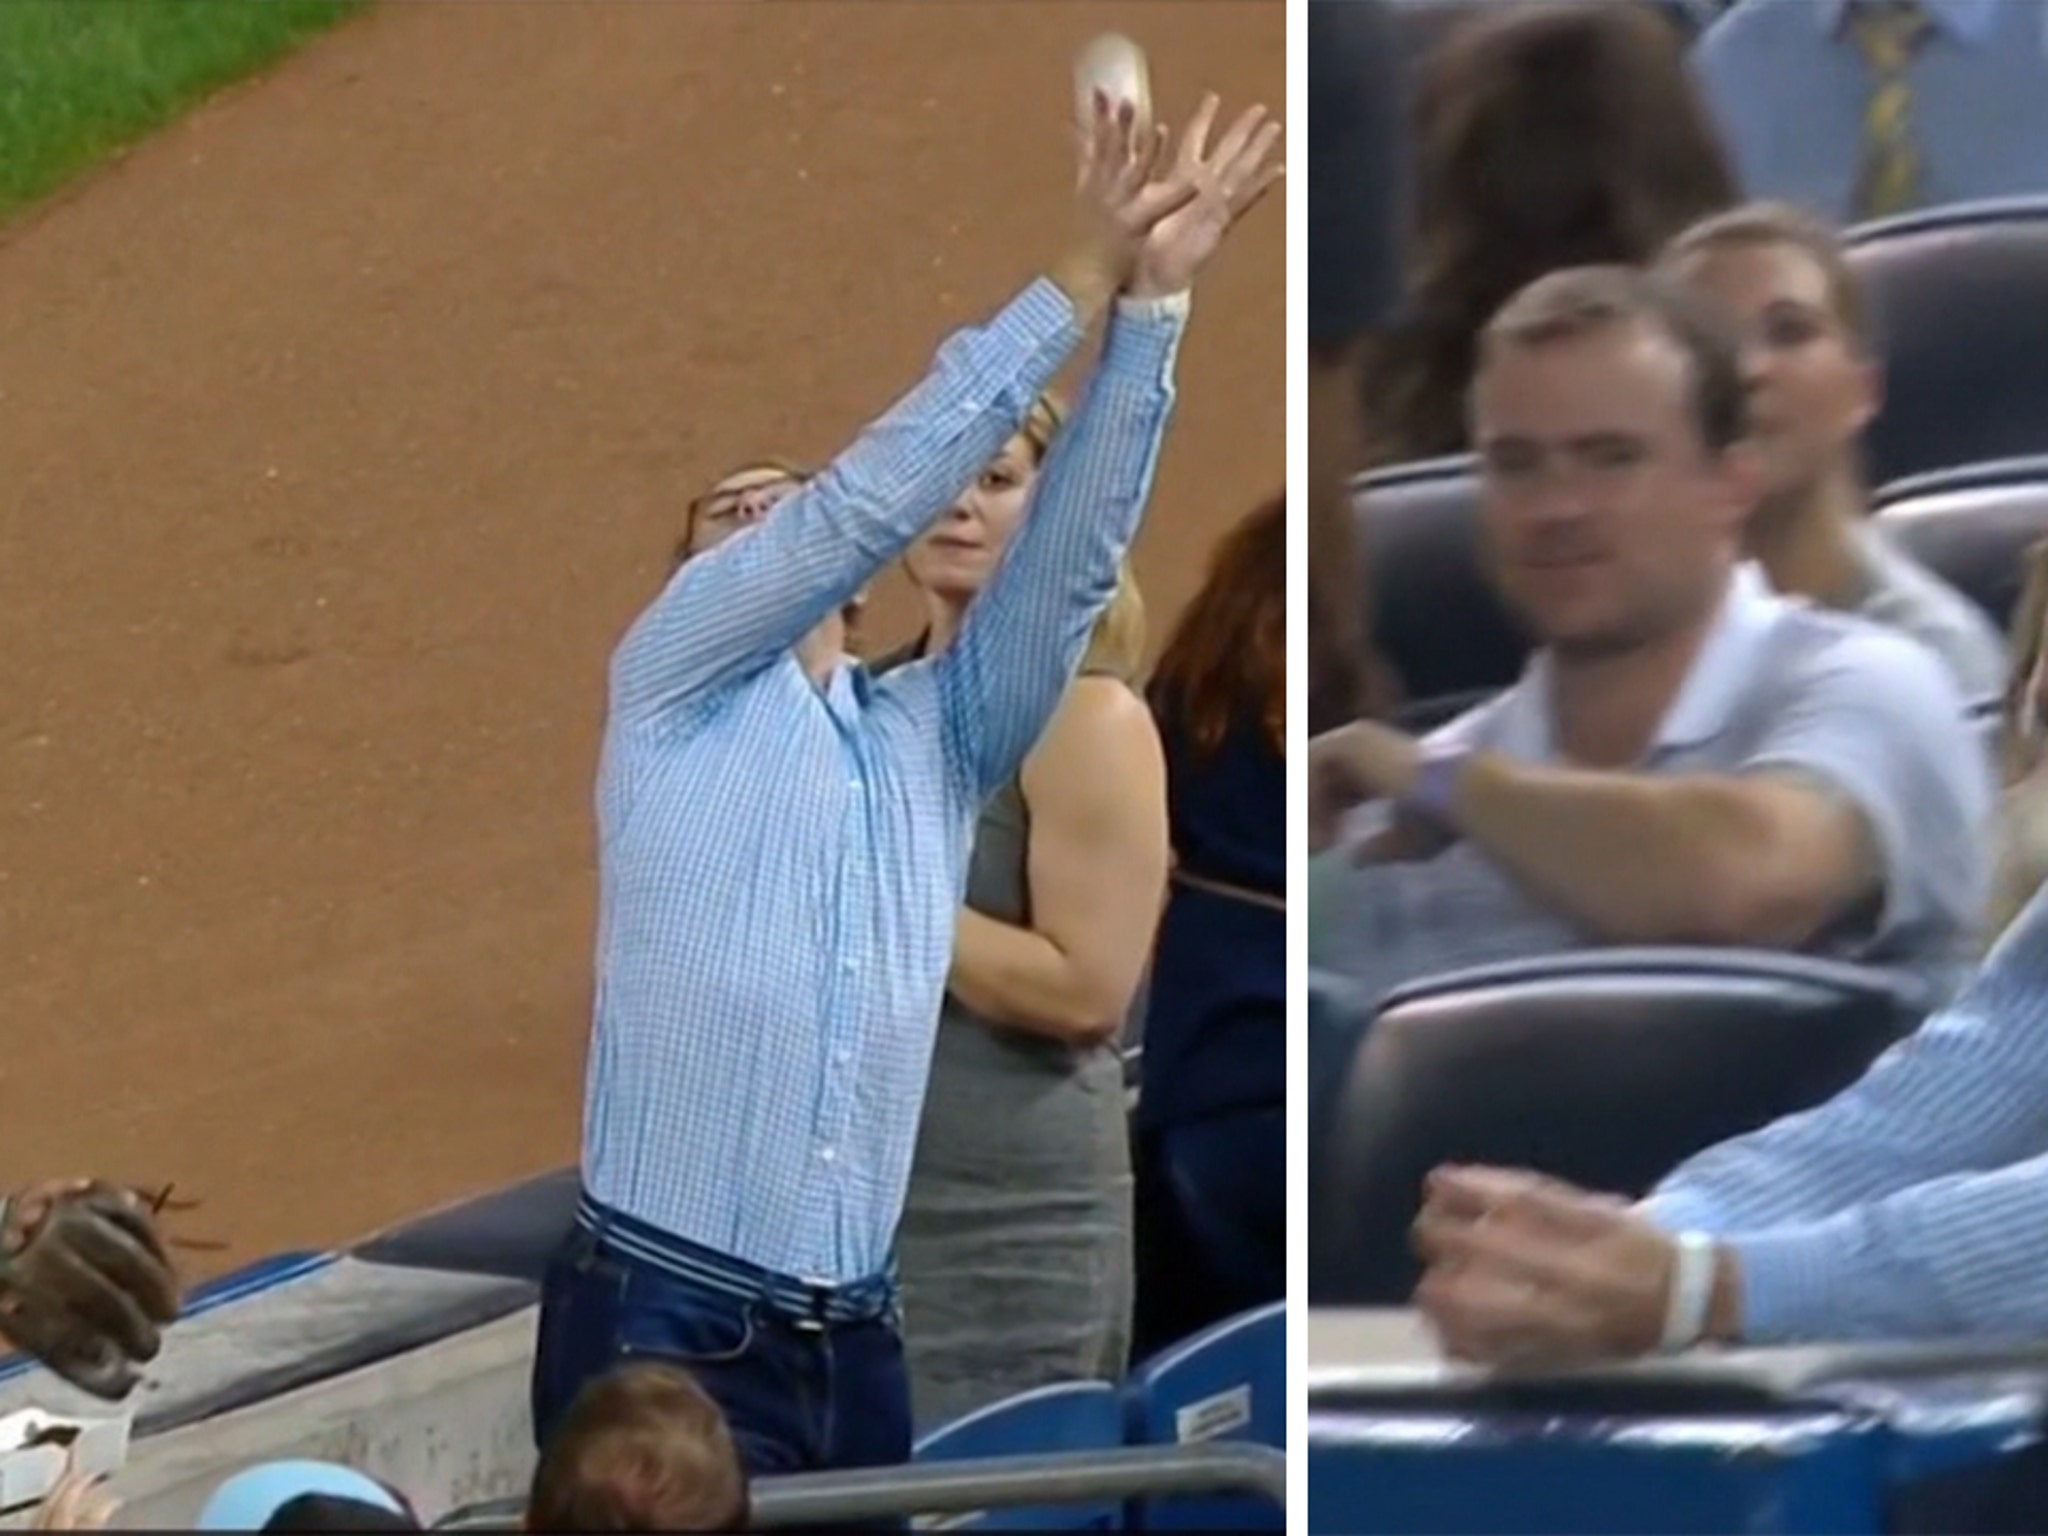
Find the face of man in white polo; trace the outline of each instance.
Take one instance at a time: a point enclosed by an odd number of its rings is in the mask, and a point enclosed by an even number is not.
[[[1628,653],[1700,624],[1716,603],[1734,559],[1747,506],[1745,478],[1731,455],[1706,444],[1697,407],[1691,359],[1681,345],[1648,316],[1586,322],[1547,334],[1491,338],[1473,388],[1473,425],[1483,484],[1482,522],[1488,554],[1499,588],[1541,642],[1567,657]]]

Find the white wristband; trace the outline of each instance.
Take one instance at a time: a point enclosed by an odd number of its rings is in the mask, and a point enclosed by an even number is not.
[[[1716,1245],[1706,1233],[1688,1230],[1674,1235],[1675,1258],[1659,1349],[1667,1353],[1685,1350],[1698,1343],[1706,1330],[1718,1260]]]
[[[1114,302],[1118,311],[1134,318],[1150,320],[1161,320],[1187,317],[1191,308],[1191,289],[1182,289],[1175,292],[1149,297],[1134,297],[1127,294],[1119,294]]]

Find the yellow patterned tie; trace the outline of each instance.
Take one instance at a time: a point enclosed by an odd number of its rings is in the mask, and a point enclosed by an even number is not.
[[[1850,7],[1848,26],[1873,75],[1872,92],[1865,110],[1863,156],[1856,189],[1855,214],[1859,219],[1880,217],[1914,207],[1919,197],[1920,156],[1911,131],[1911,89],[1906,69],[1933,26],[1917,0],[1865,0]]]

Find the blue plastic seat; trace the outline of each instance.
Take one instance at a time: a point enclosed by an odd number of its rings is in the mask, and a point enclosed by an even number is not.
[[[1123,1445],[1123,1408],[1115,1387],[1098,1381],[1055,1384],[1021,1393],[968,1414],[927,1434],[914,1447],[913,1460],[921,1462],[1106,1450]],[[1013,1508],[947,1519],[947,1527],[1041,1530],[1116,1530],[1120,1506],[1108,1499],[1099,1503]]]
[[[1126,1429],[1133,1444],[1172,1445],[1211,1440],[1247,1442],[1286,1449],[1287,1390],[1286,1303],[1280,1302],[1237,1315],[1159,1354],[1134,1371],[1126,1388]],[[1141,1500],[1129,1511],[1130,1528],[1148,1530],[1278,1530],[1284,1527],[1284,1512],[1265,1500],[1246,1495]]]

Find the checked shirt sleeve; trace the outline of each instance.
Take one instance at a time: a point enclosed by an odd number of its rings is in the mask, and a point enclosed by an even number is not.
[[[1175,405],[1173,372],[1186,319],[1186,300],[1119,304],[1109,326],[1102,357],[1074,416],[1052,445],[1029,510],[994,578],[969,609],[957,640],[934,661],[951,753],[965,793],[977,803],[1013,776],[1047,725],[1085,650],[1092,627],[1116,589],[1119,562],[1135,535],[1154,481],[1160,448]]]
[[[773,515],[685,564],[624,637],[611,662],[611,700],[615,716],[628,720],[662,714],[772,665],[909,545],[1020,427],[1032,405],[1082,339],[1073,306],[1056,284],[1040,279],[985,326],[959,330],[940,347],[931,373],[808,484],[777,507]]]
[[[1741,1266],[1744,1339],[1759,1344],[1820,1339],[2012,1338],[2048,1336],[2048,1291],[2039,1280],[2048,1259],[2048,1154],[1990,1171],[1937,1179],[1814,1222],[1746,1234],[1728,1240]]]
[[[1809,1224],[1837,1214],[1864,1243],[1926,1220],[1917,1192],[1948,1176],[2002,1167],[2048,1154],[2048,894],[2042,894],[2020,915],[1964,991],[1887,1052],[1855,1083],[1825,1103],[1704,1151],[1680,1166],[1646,1202],[1645,1214],[1671,1231],[1690,1228],[1728,1236]],[[1896,1197],[1908,1201],[1882,1216],[1850,1210]],[[1995,1200],[2002,1205],[2012,1194],[2000,1184]]]

